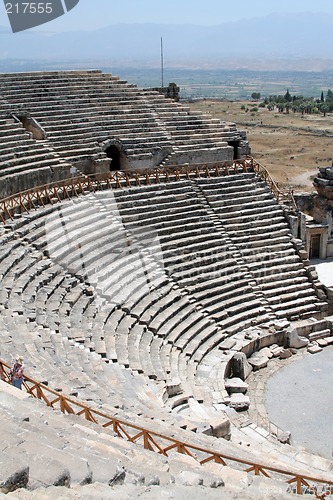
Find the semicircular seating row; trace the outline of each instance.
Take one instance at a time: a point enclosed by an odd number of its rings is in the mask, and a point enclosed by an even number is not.
[[[252,325],[269,324],[279,317],[315,315],[326,304],[319,302],[291,243],[287,224],[266,186],[250,173],[227,177],[145,186],[128,189],[91,193],[73,200],[44,208],[18,218],[3,230],[0,255],[1,289],[1,329],[3,333],[2,356],[8,359],[14,348],[27,354],[37,379],[50,380],[58,387],[81,398],[119,407],[144,415],[159,414],[165,382],[178,377],[184,393],[209,406],[229,401],[224,385],[225,371],[236,350],[223,349],[223,343],[230,335],[241,338],[242,331]],[[173,420],[167,405],[158,418]],[[252,231],[251,220],[256,228],[261,228],[260,232]],[[240,186],[247,196],[237,195]]]
[[[0,124],[0,133],[12,135],[7,116],[13,114],[19,117],[22,111],[35,120],[45,133],[45,139],[38,144],[30,144],[30,150],[38,148],[50,149],[66,162],[85,162],[92,159],[97,163],[106,161],[105,145],[111,137],[120,141],[133,169],[138,162],[151,166],[188,162],[189,154],[195,150],[204,152],[206,157],[216,159],[218,152],[225,152],[221,157],[226,158],[227,141],[240,136],[234,124],[225,123],[198,112],[194,113],[187,107],[168,99],[157,92],[140,89],[110,74],[104,74],[100,71],[72,71],[70,72],[43,72],[0,75],[0,117],[4,116],[4,120]],[[16,171],[25,169],[30,159],[20,161],[19,157],[15,159]],[[14,148],[20,154],[28,149],[26,142]],[[5,170],[10,170],[13,160],[8,151]],[[42,164],[37,163],[37,151],[36,160],[31,162],[31,170],[41,169]],[[155,159],[156,151],[161,152]]]
[[[37,186],[60,180],[67,176],[70,168],[70,164],[63,160],[50,144],[43,141],[38,141],[32,138],[32,134],[24,129],[21,123],[15,120],[11,117],[3,117],[0,109],[0,174],[1,184],[0,195],[1,197],[23,191],[29,188],[33,185]]]

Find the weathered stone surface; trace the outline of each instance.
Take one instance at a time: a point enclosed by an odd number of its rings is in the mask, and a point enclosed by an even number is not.
[[[306,346],[310,343],[308,339],[304,337],[300,337],[297,333],[297,332],[293,327],[289,327],[287,330],[286,335],[286,339],[287,347],[297,348],[301,348]]]
[[[231,338],[228,338],[222,342],[219,347],[219,349],[224,350],[229,350],[233,348],[236,344],[236,342],[235,340]]]
[[[156,475],[154,475],[154,476],[149,479],[148,478],[147,485],[148,486],[159,486],[160,484],[160,480],[158,476]]]
[[[225,485],[225,484],[222,478],[220,479],[211,480],[210,484],[209,485],[210,487],[215,489],[216,488],[224,487]]]
[[[24,488],[27,486],[29,479],[29,466],[21,463],[19,458],[16,460],[12,458],[7,458],[9,459],[1,463],[0,476],[0,492],[6,494],[14,491],[19,488]]]
[[[273,357],[277,357],[279,356],[282,351],[283,353],[284,348],[282,346],[278,346],[276,345],[275,347],[271,346],[271,351],[273,355]]]
[[[260,354],[265,356],[269,358],[270,360],[273,356],[273,354],[270,348],[268,347],[266,347],[262,349],[259,352]]]
[[[280,359],[286,359],[292,356],[292,353],[290,349],[283,349],[280,353],[279,355]]]
[[[209,422],[210,428],[211,426],[212,435],[219,438],[230,439],[231,433],[230,422],[228,418],[226,417],[220,417],[210,420]]]
[[[322,351],[324,349],[318,345],[310,345],[307,349],[308,352],[312,354],[314,354]]]
[[[92,286],[88,286],[90,287],[87,287],[85,291],[87,296],[93,296],[95,291],[94,287]]]
[[[108,482],[109,486],[113,486],[125,484],[124,483],[126,475],[126,472],[124,468],[118,468],[118,469],[116,473]]]
[[[261,331],[256,328],[249,328],[245,333],[244,338],[250,340],[255,340],[259,338],[261,333]]]
[[[173,397],[171,396],[179,395],[183,393],[183,391],[181,387],[181,382],[179,378],[175,379],[177,378],[173,379],[169,382],[166,383],[166,391],[168,395],[168,397]]]
[[[308,258],[308,254],[306,250],[299,250],[299,252],[298,252],[301,259],[303,260],[307,260]]]
[[[274,322],[274,328],[278,331],[282,330],[288,327],[290,324],[288,320],[279,320]]]
[[[71,483],[71,477],[69,469],[59,462],[59,461],[41,457],[43,460],[38,460],[36,466],[33,459],[31,462],[31,470],[29,483],[29,487],[35,488],[49,485],[70,487]]]
[[[332,180],[333,180],[333,167],[324,167],[325,171],[324,174],[327,179]]]
[[[252,370],[252,366],[249,363],[244,353],[236,353],[233,358],[232,363],[232,370],[234,377],[237,377],[245,381],[247,377],[248,377]]]
[[[203,476],[191,471],[182,471],[178,476],[181,483],[182,484],[188,486],[199,486],[204,484]]]
[[[126,473],[126,483],[128,483],[136,485],[141,485],[145,484],[145,478],[144,474],[141,473],[136,471],[131,470],[130,472],[129,469]],[[119,482],[118,484],[120,485],[123,483]]]
[[[68,469],[64,469],[61,473],[56,479],[53,484],[55,486],[61,486],[68,487],[69,489],[71,482],[71,478],[70,473]]]
[[[259,354],[261,353],[259,352],[257,353],[256,353],[249,358],[248,361],[253,368],[254,370],[258,370],[267,366],[269,359],[267,356]]]
[[[288,431],[286,431],[281,433],[277,436],[279,441],[283,444],[290,444],[291,433]]]
[[[248,389],[248,384],[241,379],[237,377],[232,378],[228,379],[225,382],[225,387],[229,394],[236,393],[246,393]]]
[[[230,401],[229,405],[238,412],[240,411],[244,411],[248,409],[250,405],[250,401],[249,397],[243,394],[239,393],[235,394],[237,393],[231,395]]]

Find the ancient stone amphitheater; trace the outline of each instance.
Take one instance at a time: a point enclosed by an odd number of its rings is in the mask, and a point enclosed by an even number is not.
[[[233,125],[199,114],[152,91],[140,89],[101,71],[71,71],[65,72],[0,74],[0,182],[1,370],[0,414],[2,423],[1,444],[0,491],[14,498],[186,498],[207,495],[212,498],[288,498],[293,493],[313,493],[320,498],[333,487],[332,462],[289,443],[287,435],[279,430],[271,432],[250,417],[253,404],[246,381],[253,370],[264,369],[272,358],[286,358],[303,348],[317,350],[333,341],[326,296],[294,230],[296,215],[265,170],[251,158],[246,135]],[[24,356],[26,377],[23,392],[8,385],[10,364],[17,353]]]

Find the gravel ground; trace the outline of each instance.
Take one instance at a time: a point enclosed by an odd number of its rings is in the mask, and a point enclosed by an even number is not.
[[[333,285],[333,259],[332,257],[325,260],[315,259],[311,260],[311,265],[315,265],[318,275],[319,279],[322,283],[328,287],[332,287]]]
[[[291,432],[292,442],[304,447],[309,451],[320,455],[328,459],[332,459],[333,441],[333,346],[328,346],[321,352],[314,355],[306,353],[299,359],[287,365],[280,370],[267,381],[265,393],[265,404],[270,420],[283,429]]]

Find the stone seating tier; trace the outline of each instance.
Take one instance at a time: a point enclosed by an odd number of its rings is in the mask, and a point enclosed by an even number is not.
[[[145,159],[149,166],[188,163],[195,161],[216,161],[219,154],[219,159],[230,159],[232,154],[225,141],[242,139],[240,135],[233,124],[224,124],[201,113],[193,114],[188,108],[166,99],[156,92],[145,91],[120,80],[95,72],[87,72],[83,75],[79,72],[57,73],[52,72],[40,74],[35,77],[28,73],[20,74],[20,86],[16,85],[18,77],[8,74],[0,75],[0,95],[6,105],[11,107],[11,112],[19,116],[24,112],[36,120],[43,128],[47,135],[47,143],[66,159],[76,163],[81,163],[84,173],[93,159],[107,159],[102,150],[102,143],[106,143],[110,137],[118,139],[123,145],[123,150],[127,157],[129,166],[135,168],[142,168]],[[155,153],[164,146],[171,150],[164,157]],[[86,141],[87,149],[82,149],[82,141]],[[90,156],[87,148],[91,148]],[[69,141],[73,142],[69,148]]]
[[[46,494],[59,495],[63,498],[74,498],[70,493],[82,496],[96,494],[100,497],[120,498],[119,496],[137,495],[146,492],[148,487],[153,496],[168,496],[177,490],[180,495],[197,494],[207,494],[212,498],[218,498],[223,494],[243,494],[250,498],[257,498],[259,493],[266,490],[282,499],[290,497],[286,493],[286,486],[281,481],[265,479],[259,482],[249,481],[244,472],[234,470],[229,467],[220,467],[215,464],[207,464],[201,469],[192,458],[172,453],[169,458],[161,457],[118,438],[108,429],[101,430],[92,424],[84,421],[75,416],[65,417],[43,407],[41,403],[22,397],[18,398],[10,388],[2,387],[1,408],[1,417],[5,430],[5,441],[7,448],[14,451],[7,454],[7,463],[2,472],[1,480],[6,484],[7,475],[15,475],[22,481],[28,482],[29,496],[36,499],[45,494],[42,486],[47,486]],[[15,419],[12,407],[27,417],[20,425],[20,439],[17,438],[19,427]],[[256,438],[254,429],[248,439],[252,441]],[[209,437],[201,440],[201,445],[208,443]],[[29,467],[29,474],[24,476],[25,467]],[[232,446],[226,442],[227,454]],[[240,447],[240,457],[244,450]],[[325,463],[317,464],[323,468]],[[274,456],[274,447],[270,451]],[[17,451],[21,458],[17,460]],[[38,436],[36,429],[41,429]],[[64,483],[68,487],[60,487]],[[111,489],[108,483],[113,484]]]
[[[319,312],[318,300],[315,292],[309,284],[302,262],[296,253],[290,240],[290,230],[281,208],[275,204],[273,199],[269,193],[265,194],[265,188],[263,183],[254,181],[248,182],[251,178],[244,174],[236,178],[234,186],[230,179],[200,180],[198,181],[209,203],[219,217],[221,223],[240,252],[254,280],[259,286],[270,306],[279,316],[285,314],[288,318],[297,316],[297,309],[301,315],[311,314],[311,302],[315,311]],[[289,287],[292,287],[294,276],[302,277],[302,285],[299,289],[301,299],[297,299],[297,294],[288,294]],[[283,275],[285,286],[276,288],[274,280],[281,280]],[[266,214],[273,214],[273,219],[268,219]],[[245,198],[243,190],[250,193]],[[221,194],[219,197],[218,186],[220,186]],[[267,225],[262,224],[267,219]],[[257,219],[261,224],[256,224]],[[237,190],[238,186],[243,188]]]
[[[229,400],[224,385],[224,378],[230,359],[227,354],[223,363],[218,364],[219,348],[227,338],[258,322],[267,325],[274,318],[273,309],[263,305],[262,297],[252,285],[253,275],[239,272],[244,265],[236,256],[235,270],[244,277],[244,293],[235,302],[226,287],[221,293],[221,305],[211,316],[195,295],[195,286],[216,286],[215,280],[196,281],[191,290],[166,272],[158,258],[153,265],[154,257],[144,245],[142,250],[147,275],[138,268],[138,253],[125,252],[116,264],[109,253],[120,243],[119,229],[124,232],[124,241],[135,241],[135,232],[122,216],[122,210],[129,216],[129,206],[138,204],[139,222],[142,213],[147,219],[145,228],[150,229],[144,203],[145,197],[152,210],[161,203],[165,210],[161,210],[159,221],[156,213],[153,229],[165,228],[164,221],[176,220],[184,204],[186,214],[192,213],[192,224],[209,221],[210,213],[195,191],[196,182],[185,181],[164,185],[148,186],[120,191],[90,194],[76,200],[39,210],[8,224],[6,233],[1,237],[0,272],[2,276],[0,325],[3,333],[3,355],[9,359],[13,352],[22,352],[29,367],[42,380],[48,380],[52,369],[52,382],[64,391],[103,406],[109,404],[121,407],[130,418],[138,414],[155,421],[158,426],[173,425],[173,433],[183,418],[180,403],[172,399],[164,406],[158,394],[170,376],[178,376],[182,382],[185,400],[201,402],[196,408],[197,415],[204,413],[204,403],[213,407]],[[303,299],[290,301],[292,293],[289,289],[284,301],[295,316],[313,311],[313,304],[307,304]],[[225,247],[224,238],[227,234],[220,225],[213,232],[221,234],[221,248]],[[99,239],[102,227],[96,214],[110,230]],[[206,223],[203,228],[210,245],[212,232]],[[109,281],[104,298],[99,291],[103,285],[103,278]],[[160,235],[163,250],[170,234]],[[82,264],[74,271],[69,267],[82,258]],[[94,268],[97,285],[90,286]],[[132,251],[141,249],[139,238]],[[130,281],[137,281],[138,285],[128,288]],[[99,253],[94,236],[104,253]],[[300,273],[291,261],[296,277]],[[201,300],[205,298],[201,287]],[[99,268],[98,259],[104,262]],[[244,348],[243,339],[238,344]],[[231,250],[237,249],[236,242]]]
[[[60,158],[54,149],[47,144],[32,139],[31,134],[26,132],[20,124],[11,119],[6,121],[6,129],[1,129],[0,142],[1,151],[0,158],[0,175],[3,180],[1,192],[1,196],[7,196],[17,189],[23,191],[28,188],[32,178],[36,184],[40,185],[48,183],[52,175],[56,181],[60,177],[64,177],[64,171],[69,172],[70,165]]]

